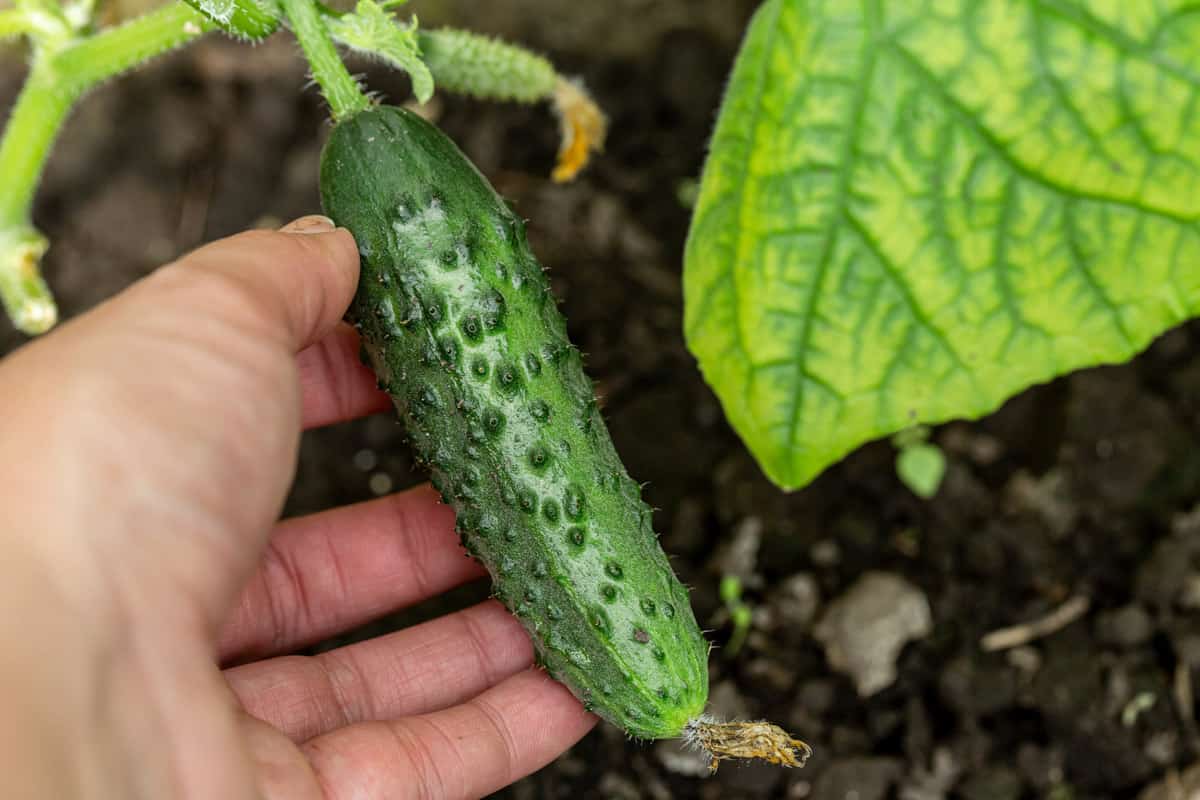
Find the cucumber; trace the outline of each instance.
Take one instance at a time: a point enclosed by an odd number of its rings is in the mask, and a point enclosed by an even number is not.
[[[614,450],[578,350],[568,342],[565,324],[543,270],[527,244],[524,225],[449,138],[406,109],[381,106],[354,115],[336,126],[322,154],[320,181],[324,212],[354,235],[361,253],[361,279],[348,317],[361,331],[366,355],[396,407],[419,461],[429,469],[434,486],[455,510],[462,545],[490,570],[496,596],[520,619],[534,641],[540,663],[594,712],[639,739],[675,738],[700,719],[708,695],[707,645],[694,618],[687,592],[675,576],[651,526],[651,511]]]

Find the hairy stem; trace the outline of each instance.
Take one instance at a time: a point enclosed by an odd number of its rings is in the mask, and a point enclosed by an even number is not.
[[[344,119],[370,107],[370,102],[355,79],[350,75],[337,52],[314,0],[281,0],[280,4],[291,23],[293,33],[299,41],[310,66],[312,73],[328,103],[335,121]]]
[[[73,104],[82,94],[96,84],[200,35],[209,26],[204,18],[185,4],[177,3],[163,8],[123,25],[74,42],[59,49],[39,49],[25,85],[8,119],[0,146],[0,175],[4,175],[5,191],[0,197],[0,230],[28,225],[33,194],[53,142]]]
[[[0,302],[18,329],[30,335],[42,333],[52,327],[57,320],[57,309],[53,298],[40,273],[39,262],[47,247],[46,239],[32,228],[0,231]]]
[[[32,225],[31,212],[34,193],[54,141],[76,100],[94,85],[200,35],[210,26],[204,18],[181,2],[157,10],[118,27],[106,29],[92,36],[53,42],[35,41],[34,56],[29,76],[7,120],[0,143],[0,173],[5,185],[0,197],[0,300],[18,327],[29,333],[39,333],[53,325],[56,317],[53,302],[37,269],[47,243]]]
[[[4,191],[0,196],[0,231],[28,227],[32,198],[46,159],[59,130],[77,97],[77,92],[59,80],[52,58],[43,54],[36,57],[26,82],[10,115],[0,147],[0,175],[4,176]]]
[[[28,225],[33,194],[51,147],[67,115],[78,98],[96,84],[198,36],[209,25],[203,17],[186,5],[181,3],[168,6],[125,24],[76,41],[59,49],[41,48],[36,52],[30,74],[8,119],[0,146],[0,175],[4,175],[5,191],[0,197],[0,230]]]
[[[23,35],[27,35],[32,32],[34,28],[27,15],[21,11],[14,9],[0,10],[0,40]]]
[[[594,153],[603,149],[608,123],[604,113],[582,85],[561,76],[546,58],[518,46],[477,34],[450,29],[416,31],[418,49],[396,51],[389,46],[394,41],[379,30],[366,25],[360,14],[343,14],[318,3],[318,11],[328,21],[327,28],[335,40],[360,52],[379,57],[411,73],[415,94],[422,103],[427,99],[434,86],[484,99],[517,101],[527,103],[550,99],[560,119],[561,143],[553,178],[557,183],[573,180],[586,165]],[[419,70],[415,70],[410,59],[418,59]],[[355,26],[345,23],[358,15]]]
[[[81,93],[106,80],[164,53],[177,48],[215,27],[204,16],[183,2],[175,2],[116,27],[105,29],[94,35],[80,39],[58,53],[55,60],[61,79]]]
[[[44,163],[54,139],[74,100],[73,94],[56,88],[51,59],[43,55],[35,59],[31,72],[13,110],[0,145],[0,175],[4,176],[5,190],[0,196],[0,301],[18,329],[30,334],[41,333],[53,326],[57,319],[57,311],[53,299],[40,274],[39,263],[48,243],[33,227],[30,220],[31,201]]]

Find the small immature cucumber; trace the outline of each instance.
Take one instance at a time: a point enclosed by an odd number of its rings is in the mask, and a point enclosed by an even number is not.
[[[416,115],[400,108],[376,107],[338,123],[322,155],[320,182],[325,213],[354,234],[361,252],[362,278],[349,315],[360,329],[370,361],[394,402],[419,458],[429,468],[435,486],[456,511],[463,545],[491,571],[496,596],[522,621],[534,641],[541,663],[589,708],[635,737],[649,739],[680,737],[699,718],[707,701],[707,645],[696,623],[686,591],[674,575],[651,526],[651,512],[615,452],[578,352],[567,339],[565,325],[542,269],[525,240],[524,225],[447,136]]]

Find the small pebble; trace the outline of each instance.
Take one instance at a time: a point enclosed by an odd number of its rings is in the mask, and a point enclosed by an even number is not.
[[[1159,766],[1172,765],[1179,756],[1180,738],[1178,733],[1174,731],[1161,731],[1148,737],[1143,748],[1144,755]]]
[[[979,433],[972,437],[970,444],[970,456],[974,462],[982,466],[988,466],[995,463],[1004,454],[1004,444],[998,439],[985,433]]]
[[[374,469],[378,464],[378,458],[376,452],[370,449],[365,448],[357,451],[353,457],[353,465],[359,470],[363,472],[368,472]]]
[[[371,492],[377,496],[385,495],[391,492],[393,488],[393,479],[387,473],[377,472],[370,476],[368,484]]]
[[[906,643],[927,636],[932,629],[932,616],[928,600],[922,591],[898,575],[881,572],[867,572],[831,604],[814,630],[814,635],[824,646],[827,659],[833,668],[852,677],[861,696],[869,696],[891,685],[896,677],[896,660]]]
[[[709,763],[707,757],[699,751],[685,747],[677,740],[662,740],[655,745],[654,752],[657,759],[668,772],[688,777],[705,777],[709,775]]]
[[[818,542],[813,545],[810,552],[810,557],[815,565],[822,567],[832,567],[837,565],[841,559],[840,547],[835,540],[826,539]]]
[[[1154,633],[1154,623],[1150,616],[1142,606],[1135,604],[1130,604],[1114,610],[1103,612],[1096,617],[1096,635],[1104,643],[1127,649],[1133,649],[1150,640]]]
[[[1032,675],[1040,669],[1042,662],[1042,654],[1037,648],[1030,645],[1025,645],[1009,649],[1006,654],[1006,659],[1010,665],[1026,675]]]
[[[772,612],[772,620],[777,627],[798,630],[805,630],[810,626],[819,609],[820,603],[819,587],[814,576],[809,573],[797,573],[783,580],[772,594],[769,601]]]
[[[1009,503],[1018,510],[1027,511],[1040,518],[1055,538],[1063,538],[1074,529],[1079,515],[1079,509],[1070,493],[1070,488],[1064,472],[1053,470],[1038,478],[1023,470],[1017,472],[1010,481],[1005,491]]]
[[[786,797],[790,800],[804,800],[812,795],[812,784],[807,780],[800,779],[795,781],[788,787]]]

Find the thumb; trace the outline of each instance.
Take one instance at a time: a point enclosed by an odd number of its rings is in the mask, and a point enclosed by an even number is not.
[[[43,530],[45,536],[27,538],[28,546],[42,551],[76,600],[101,607],[115,592],[104,584],[119,580],[145,609],[160,609],[163,595],[200,601],[199,612],[215,625],[255,564],[292,480],[299,441],[301,391],[294,353],[333,330],[352,298],[358,274],[358,254],[352,237],[325,219],[309,217],[276,231],[251,231],[201,247],[0,362],[0,394],[5,400],[0,426],[0,482],[13,500],[0,509],[0,530]]]
[[[353,239],[345,229],[337,229],[329,218],[314,215],[300,218],[278,231],[251,231],[214,242],[195,251],[163,269],[146,281],[145,289],[160,293],[156,303],[180,302],[179,313],[215,315],[223,323],[246,324],[296,352],[326,335],[336,325],[351,301],[358,276],[359,258]],[[212,293],[222,301],[198,309],[195,304]]]

